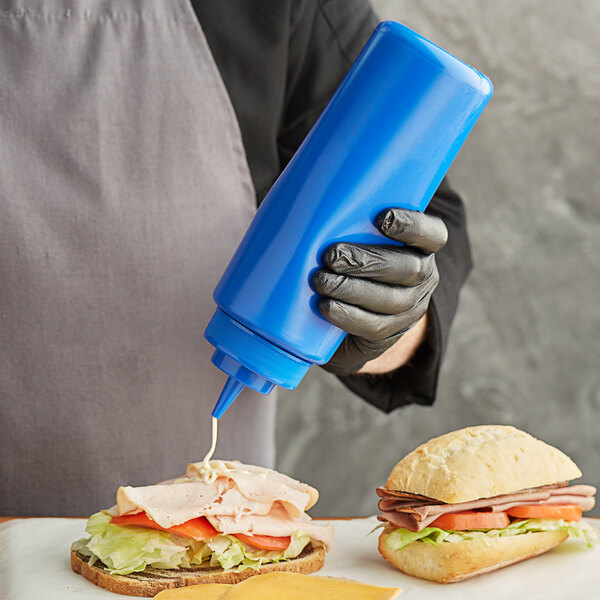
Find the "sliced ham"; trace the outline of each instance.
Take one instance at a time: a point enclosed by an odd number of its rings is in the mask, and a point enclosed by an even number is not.
[[[564,494],[566,489],[570,495],[585,496],[594,496],[597,491],[594,486],[582,484],[570,486],[564,486],[550,491],[551,495]]]
[[[256,514],[267,515],[275,503],[271,500],[265,501],[248,500],[235,486],[223,479],[218,479],[212,485],[195,481],[139,487],[120,487],[117,493],[117,505],[106,512],[114,516],[139,513],[143,511],[161,526],[168,527],[179,524],[196,517],[214,514],[221,514],[234,516],[242,514]]]
[[[117,492],[117,515],[133,514],[144,511],[159,525],[166,528],[179,524],[201,515],[200,510],[209,506],[222,496],[230,485],[226,480],[218,479],[211,484],[205,484],[201,482],[174,483],[140,487],[120,486]],[[114,514],[114,509],[109,513]]]
[[[242,533],[281,536],[287,536],[301,529],[313,539],[322,542],[328,549],[332,545],[333,527],[313,523],[304,510],[315,504],[319,493],[312,487],[272,470],[232,461],[227,463],[214,481],[205,482],[201,469],[202,463],[192,463],[188,466],[185,477],[150,486],[121,486],[117,492],[117,504],[106,512],[114,516],[119,516],[144,512],[160,526],[168,528],[202,516],[207,517],[222,533]]]
[[[534,502],[515,502],[496,505],[483,509],[484,512],[500,512],[505,511],[516,506],[533,505],[561,505],[566,504],[577,505],[581,507],[583,511],[591,510],[595,505],[595,501],[594,497],[577,495],[572,496],[568,495],[560,496],[550,496],[548,499]]]
[[[327,550],[331,549],[333,542],[333,525],[329,524],[325,525],[314,523],[307,514],[301,519],[292,518],[286,510],[281,507],[275,506],[268,515],[261,516],[251,515],[244,515],[238,518],[226,516],[208,516],[209,520],[214,527],[224,534],[232,534],[241,533],[250,535],[285,536],[291,536],[295,531],[302,530],[312,538],[311,539],[322,542]]]
[[[390,490],[384,487],[378,487],[375,492],[383,499],[395,499],[402,502],[407,502],[413,505],[417,503],[429,504],[433,504],[437,505],[446,503],[434,498],[402,491]],[[528,489],[520,490],[517,494],[522,494],[532,492],[538,492],[544,490],[561,490],[569,485],[567,481]],[[569,486],[572,489],[586,488],[589,492],[590,488],[594,494],[596,489],[591,486],[583,485]],[[515,495],[513,493],[500,496],[495,496],[497,498]],[[577,493],[583,493],[582,489]]]
[[[425,496],[399,491],[393,490],[389,490],[384,487],[376,487],[376,493],[382,498],[386,498],[391,497],[399,499],[418,500],[426,502],[440,503],[438,500]]]
[[[315,504],[318,499],[318,493],[316,489],[273,470],[251,465],[243,465],[235,460],[234,463],[237,467],[230,471],[227,476],[236,486],[241,493],[250,501],[271,502],[279,502],[287,509],[291,516],[298,516]],[[191,478],[200,476],[202,463],[189,463],[186,472],[187,476]]]
[[[382,513],[378,518],[382,521],[386,521],[397,527],[401,527],[417,532],[428,526],[442,514],[472,510],[500,512],[516,506],[554,504],[577,504],[584,510],[590,510],[596,504],[593,495],[597,492],[595,487],[587,485],[580,485],[570,486],[563,484],[557,484],[548,486],[468,502],[451,504],[441,503],[427,497],[378,488],[378,494],[381,498],[378,505]]]
[[[382,511],[396,510],[403,508],[409,509],[413,508],[419,508],[425,506],[429,506],[439,504],[435,502],[428,503],[405,500],[399,500],[395,498],[381,498],[378,503],[378,508]]]
[[[388,522],[396,528],[404,528],[413,531],[421,531],[424,527],[415,526],[415,521],[412,515],[406,513],[390,511],[392,512],[385,512],[377,516],[379,521]]]
[[[380,505],[379,508],[385,512],[392,510],[397,511],[414,513],[417,520],[421,520],[431,514],[442,514],[445,512],[457,512],[469,510],[481,509],[493,505],[495,501],[493,499],[487,498],[462,503],[448,504],[443,503],[422,505],[416,503],[411,506],[404,505],[391,507],[386,510]],[[539,492],[528,492],[494,497],[506,503],[526,500],[529,503],[550,498],[549,491],[541,491]]]

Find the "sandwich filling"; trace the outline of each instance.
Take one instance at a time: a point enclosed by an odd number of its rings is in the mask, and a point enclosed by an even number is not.
[[[565,482],[462,503],[445,503],[430,497],[379,487],[376,492],[380,497],[378,507],[382,512],[377,518],[385,523],[388,545],[395,550],[400,550],[407,545],[418,540],[434,544],[478,539],[491,542],[494,538],[540,531],[563,530],[572,536],[583,538],[589,548],[598,542],[598,532],[581,520],[582,512],[594,508],[596,488],[588,485],[569,485]]]
[[[156,485],[139,487],[120,487],[117,493],[117,505],[90,516],[86,529],[90,537],[74,542],[72,549],[89,558],[90,565],[100,560],[114,575],[142,571],[149,567],[167,569],[199,567],[220,567],[227,570],[259,569],[262,564],[279,562],[296,558],[309,543],[330,549],[333,539],[333,526],[314,523],[305,511],[315,504],[319,495],[314,488],[271,470],[234,461],[211,461],[209,470],[204,462],[188,464],[185,476]]]

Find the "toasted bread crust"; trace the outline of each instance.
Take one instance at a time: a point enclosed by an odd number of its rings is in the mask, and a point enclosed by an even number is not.
[[[571,459],[559,450],[511,426],[486,425],[465,428],[435,438],[423,444],[403,458],[393,469],[386,483],[386,488],[430,497],[448,503],[458,503],[571,480],[581,477],[582,473]]]
[[[206,568],[202,567],[186,569],[147,569],[143,572],[126,575],[111,575],[106,567],[99,562],[92,566],[88,566],[88,558],[76,552],[71,552],[71,569],[96,585],[112,592],[131,596],[152,597],[163,590],[207,583],[220,583],[235,584],[254,575],[278,571],[285,571],[301,573],[311,573],[317,571],[323,567],[325,559],[325,552],[323,547],[309,543],[300,555],[295,559],[288,561],[263,565],[259,570],[247,569],[241,572],[226,571],[216,567]]]
[[[474,576],[495,570],[538,555],[550,550],[558,545],[568,537],[568,533],[560,531],[536,532],[497,538],[490,545],[480,540],[472,540],[455,543],[444,543],[434,545],[419,541],[415,541],[399,551],[391,549],[386,542],[388,532],[383,532],[379,538],[378,548],[383,557],[394,566],[407,574],[432,581],[443,583],[457,582]]]

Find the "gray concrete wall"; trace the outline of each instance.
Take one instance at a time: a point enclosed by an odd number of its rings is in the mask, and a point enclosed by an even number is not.
[[[278,469],[316,485],[322,494],[314,515],[366,515],[376,513],[375,487],[383,482],[397,460],[427,438],[464,426],[489,423],[512,424],[566,451],[582,469],[585,481],[600,487],[600,63],[600,3],[595,0],[505,0],[500,3],[480,0],[374,0],[379,16],[401,21],[492,77],[496,93],[451,170],[451,180],[467,202],[475,269],[463,293],[442,374],[437,402],[432,408],[410,407],[386,416],[350,394],[336,379],[314,367],[297,391],[280,393],[278,425]]]

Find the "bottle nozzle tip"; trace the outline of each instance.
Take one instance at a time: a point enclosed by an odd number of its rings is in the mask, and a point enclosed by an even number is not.
[[[222,416],[244,388],[244,384],[230,376],[227,381],[212,412],[212,416],[218,419]]]

